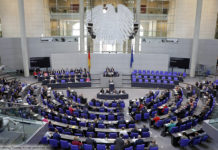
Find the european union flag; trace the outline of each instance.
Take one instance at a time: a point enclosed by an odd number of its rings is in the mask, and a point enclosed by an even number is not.
[[[132,47],[131,54],[130,63],[130,67],[131,69],[134,61],[133,53],[133,49]]]

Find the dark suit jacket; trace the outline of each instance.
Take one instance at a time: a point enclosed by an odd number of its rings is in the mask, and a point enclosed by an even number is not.
[[[93,145],[94,147],[95,142],[96,144],[95,140],[91,139],[92,138],[87,138],[85,142],[87,143],[85,144]]]
[[[123,150],[124,148],[124,143],[123,139],[119,138],[117,138],[114,143],[115,147],[115,149],[113,150]]]
[[[135,146],[138,145],[144,144],[144,141],[141,139],[139,139],[135,141]]]

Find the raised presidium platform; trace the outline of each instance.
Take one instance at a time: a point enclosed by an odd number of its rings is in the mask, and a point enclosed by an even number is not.
[[[204,119],[202,127],[205,132],[212,138],[217,142],[218,142],[218,118],[215,119],[205,120]]]
[[[134,70],[131,75],[131,86],[134,87],[139,87],[156,88],[164,88],[171,89],[175,87],[175,85],[177,85],[180,83],[178,82],[183,82],[183,78],[186,77],[186,73],[176,72],[161,71],[157,71],[151,70],[153,71],[147,70]]]
[[[114,81],[109,81],[109,88],[108,92],[100,92],[97,94],[97,98],[99,99],[112,100],[117,99],[115,100],[120,99],[128,99],[128,94],[126,93],[114,93],[113,91],[115,90],[115,86],[113,82]]]

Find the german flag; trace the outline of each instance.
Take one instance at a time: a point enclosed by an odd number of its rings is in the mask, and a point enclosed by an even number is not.
[[[90,73],[91,65],[91,59],[90,52],[90,48],[88,48],[88,68]]]

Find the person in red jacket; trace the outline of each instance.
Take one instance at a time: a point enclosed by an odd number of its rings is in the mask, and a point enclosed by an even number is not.
[[[163,115],[165,110],[165,109],[169,107],[166,105],[165,105],[161,111]]]
[[[74,110],[72,106],[72,105],[68,108],[70,112],[72,115]]]
[[[151,123],[151,127],[153,127],[154,123],[157,123],[160,119],[159,115],[158,117],[157,114],[154,115],[156,116],[152,119]]]
[[[142,102],[139,106],[140,111],[142,108],[144,108],[144,104]]]
[[[74,140],[72,141],[72,145],[76,145],[80,148],[82,145],[82,143],[80,142],[78,137],[74,137]]]

